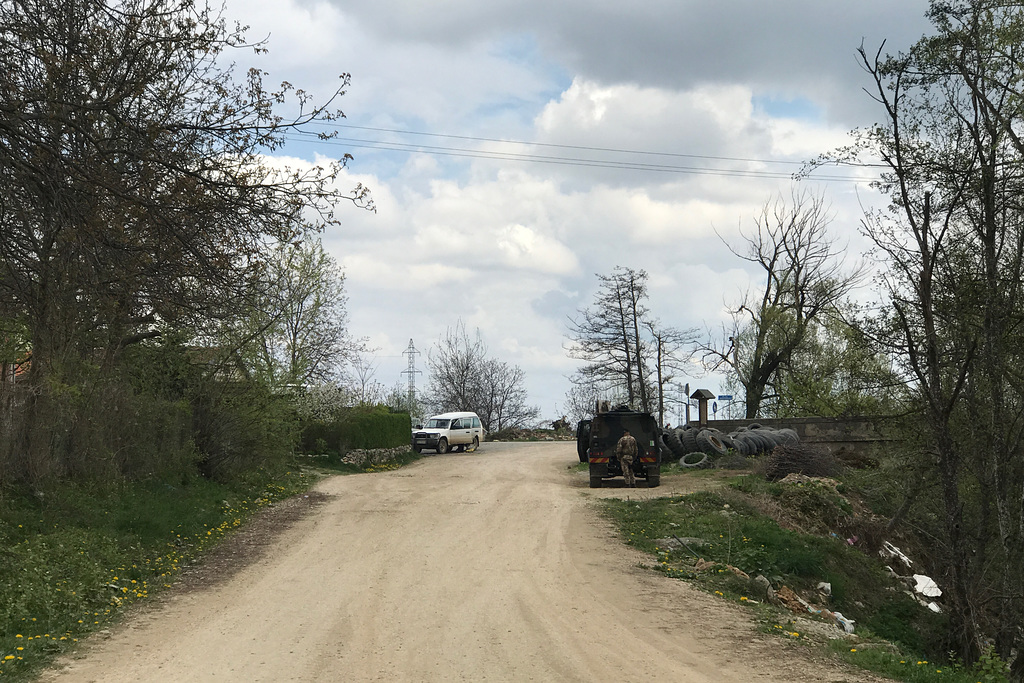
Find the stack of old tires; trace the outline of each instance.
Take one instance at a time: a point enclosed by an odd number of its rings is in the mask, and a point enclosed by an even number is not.
[[[778,445],[796,444],[800,439],[795,431],[789,428],[777,429],[766,427],[755,423],[727,434],[713,427],[703,428],[690,424],[674,429],[664,430],[662,437],[667,447],[679,460],[680,466],[686,468],[698,468],[711,467],[716,457],[732,453],[744,456],[753,456],[771,452]]]

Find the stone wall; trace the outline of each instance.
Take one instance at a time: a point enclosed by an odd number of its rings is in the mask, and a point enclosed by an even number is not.
[[[392,462],[400,455],[410,451],[410,447],[406,446],[387,449],[354,449],[347,452],[341,459],[343,463],[352,465],[363,468],[387,464]]]

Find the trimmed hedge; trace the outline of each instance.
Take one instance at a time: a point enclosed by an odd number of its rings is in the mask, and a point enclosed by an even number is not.
[[[309,453],[323,452],[325,445],[327,450],[343,453],[353,449],[369,449],[392,448],[411,445],[411,418],[407,412],[393,412],[385,406],[346,409],[333,423],[309,422],[304,425],[301,440],[302,451]]]

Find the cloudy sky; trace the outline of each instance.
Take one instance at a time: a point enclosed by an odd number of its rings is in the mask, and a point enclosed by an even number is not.
[[[863,90],[869,83],[856,58],[857,47],[904,49],[927,31],[926,0],[721,0],[653,0],[641,4],[600,0],[320,0],[229,0],[227,16],[250,26],[250,39],[267,38],[270,53],[255,60],[272,82],[286,80],[316,95],[332,92],[342,72],[353,78],[340,104],[347,117],[329,144],[294,139],[283,153],[307,163],[352,153],[345,185],[361,182],[372,189],[377,213],[340,206],[341,227],[328,230],[322,241],[346,270],[351,331],[374,346],[375,379],[388,387],[405,380],[406,346],[415,341],[418,386],[427,384],[427,352],[460,319],[470,331],[479,330],[492,356],[524,368],[531,403],[549,420],[561,413],[570,374],[579,364],[565,355],[567,318],[593,301],[598,278],[620,265],[649,272],[650,310],[668,327],[718,328],[728,304],[739,300],[754,275],[727,247],[771,196],[805,190],[823,194],[833,210],[833,233],[855,253],[864,247],[857,230],[864,206],[879,205],[864,170],[830,167],[797,184],[790,178],[803,162],[846,142],[848,130],[877,121],[881,113]],[[718,377],[701,377],[696,367],[689,383],[720,392]]]

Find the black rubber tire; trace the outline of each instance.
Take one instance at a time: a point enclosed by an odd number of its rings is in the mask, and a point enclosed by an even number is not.
[[[417,453],[421,453],[422,449],[422,448],[418,446],[414,446],[413,445],[412,450]]]
[[[591,476],[590,481],[589,488],[602,488],[602,478],[600,477]]]
[[[769,453],[774,449],[775,445],[774,441],[766,434],[759,430],[754,432],[754,437],[757,443],[758,453]]]
[[[660,486],[660,472],[656,474],[648,474],[646,479],[648,488],[654,488]]]
[[[449,446],[448,442],[445,438],[441,438],[438,442],[436,452],[439,454],[445,454],[449,452]]]
[[[728,449],[718,437],[718,435],[708,430],[704,430],[697,435],[696,440],[699,450],[710,455],[722,455],[728,452]]]
[[[698,451],[700,450],[696,440],[697,430],[693,429],[686,429],[681,436],[681,441],[684,453]]]
[[[749,431],[744,434],[744,438],[748,445],[750,451],[748,455],[760,455],[764,450],[765,445],[756,432]]]
[[[704,468],[708,466],[708,454],[698,451],[685,454],[680,460],[679,463],[680,467],[685,468]],[[692,460],[693,462],[688,462]]]
[[[670,451],[678,457],[682,456],[684,452],[683,449],[683,445],[678,432],[675,430],[669,430],[664,433],[665,441],[669,447]]]
[[[799,442],[799,436],[797,432],[790,428],[784,428],[777,431],[780,437],[780,442],[787,445],[795,444]]]
[[[479,448],[480,442],[478,437],[474,436],[471,446],[466,449],[470,451],[475,451]]]

